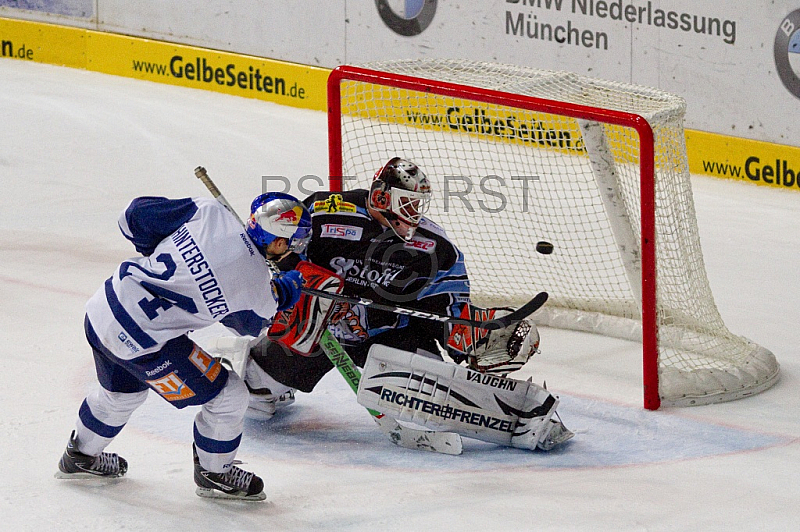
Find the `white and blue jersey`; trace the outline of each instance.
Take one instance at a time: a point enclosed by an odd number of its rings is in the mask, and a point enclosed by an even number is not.
[[[86,315],[100,342],[115,356],[124,360],[132,360],[157,351],[167,342],[189,332],[220,322],[240,334],[257,336],[277,311],[277,304],[270,285],[271,273],[264,259],[237,219],[215,200],[204,198],[169,199],[157,197],[135,198],[120,216],[119,225],[122,232],[143,256],[125,260],[87,303]]]

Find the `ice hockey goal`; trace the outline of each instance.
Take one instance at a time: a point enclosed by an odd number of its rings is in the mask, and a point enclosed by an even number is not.
[[[329,79],[329,152],[332,189],[367,188],[374,172],[391,156],[401,156],[419,164],[433,182],[435,196],[430,217],[442,225],[465,254],[474,301],[485,306],[520,304],[542,289],[550,293],[550,301],[535,317],[540,324],[577,329],[642,341],[644,406],[651,410],[663,405],[691,405],[730,400],[761,392],[778,380],[779,366],[771,352],[745,338],[732,334],[722,321],[710,289],[702,257],[688,169],[683,126],[685,102],[679,97],[650,88],[592,79],[576,74],[470,61],[414,60],[335,68]],[[553,243],[554,252],[546,256],[535,251],[537,240]]]

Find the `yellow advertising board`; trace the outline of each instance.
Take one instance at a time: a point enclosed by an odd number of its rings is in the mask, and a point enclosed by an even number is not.
[[[691,130],[686,130],[686,141],[690,172],[777,188],[800,191],[800,148],[725,136],[717,134]]]
[[[85,68],[86,62],[86,30],[76,28],[31,22],[12,19],[0,18],[0,57],[12,58],[65,66],[76,68]]]
[[[389,122],[415,128],[475,136],[501,142],[554,149],[566,152],[582,151],[583,144],[577,123],[569,118],[455,97],[439,95],[425,91],[417,91],[345,81],[342,88],[342,115]]]
[[[42,23],[0,18],[0,56],[84,69],[104,73],[264,100],[295,107],[318,110],[327,110],[326,89],[327,69],[146,39]]]
[[[87,33],[87,69],[99,72],[259,99],[296,107],[319,110],[327,109],[325,86],[330,70],[284,62],[151,40],[91,31]]]

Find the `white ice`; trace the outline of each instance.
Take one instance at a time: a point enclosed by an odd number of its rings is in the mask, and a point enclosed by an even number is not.
[[[131,198],[141,195],[187,196],[208,194],[192,172],[203,164],[237,210],[244,212],[261,187],[261,176],[327,175],[326,115],[247,99],[2,58],[0,68],[0,360],[4,369],[0,394],[0,514],[3,530],[483,530],[798,530],[800,519],[800,352],[798,279],[800,194],[701,177],[692,178],[707,269],[718,306],[729,328],[773,350],[782,365],[781,381],[762,395],[730,403],[685,409],[642,410],[640,346],[598,336],[543,329],[542,354],[523,372],[561,395],[560,415],[578,435],[567,445],[549,454],[505,449],[467,439],[463,456],[445,456],[397,448],[381,435],[339,376],[331,372],[313,394],[301,394],[294,406],[267,423],[247,422],[240,458],[266,481],[267,503],[217,502],[195,496],[190,448],[194,410],[177,411],[153,394],[109,448],[131,462],[128,476],[116,482],[66,481],[52,478],[84,395],[95,385],[92,358],[82,333],[83,304],[121,261],[135,253],[116,227],[117,216]]]

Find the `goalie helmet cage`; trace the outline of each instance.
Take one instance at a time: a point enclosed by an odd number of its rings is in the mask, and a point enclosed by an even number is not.
[[[464,254],[470,277],[472,301],[483,306],[520,305],[541,289],[550,293],[549,303],[535,315],[538,324],[588,331],[642,342],[645,409],[721,402],[759,393],[778,381],[779,366],[772,352],[726,329],[711,293],[702,256],[688,170],[683,124],[685,102],[679,97],[651,88],[587,78],[578,74],[462,60],[407,60],[338,67],[330,75],[328,85],[329,168],[331,190],[368,188],[373,175],[390,157],[399,156],[417,163],[431,180],[436,197],[427,216],[442,225]],[[534,251],[537,239],[553,243],[554,253],[545,256]]]

